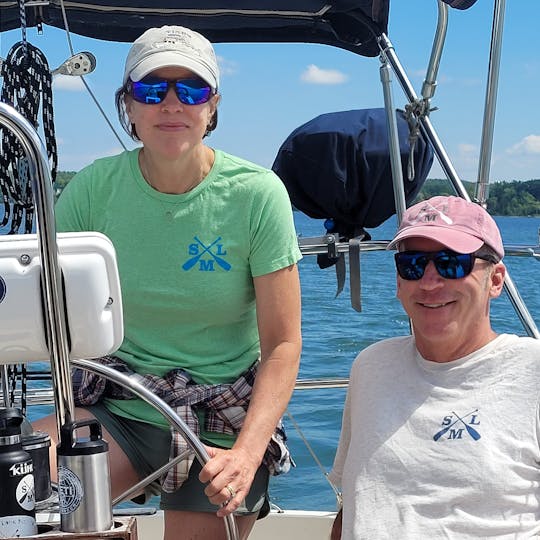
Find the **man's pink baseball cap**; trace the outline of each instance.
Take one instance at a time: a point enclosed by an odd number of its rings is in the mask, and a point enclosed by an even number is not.
[[[455,196],[437,196],[416,204],[406,210],[394,239],[389,243],[387,249],[396,249],[400,242],[408,238],[419,237],[434,240],[459,253],[473,253],[485,244],[491,248],[501,260],[504,255],[504,247],[498,226],[486,210],[480,205]]]

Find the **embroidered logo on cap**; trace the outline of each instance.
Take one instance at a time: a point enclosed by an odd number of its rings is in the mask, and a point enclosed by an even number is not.
[[[168,31],[162,42],[155,43],[154,47],[158,49],[161,48],[168,48],[172,45],[175,46],[179,44],[188,49],[196,55],[200,57],[202,56],[202,52],[200,48],[194,45],[194,40],[193,36],[189,33],[184,31],[174,29]]]
[[[449,225],[451,225],[455,222],[448,216],[443,212],[448,210],[446,204],[441,205],[442,210],[434,206],[426,201],[426,203],[420,208],[418,213],[415,217],[411,217],[410,222],[433,222],[439,217],[444,222]]]

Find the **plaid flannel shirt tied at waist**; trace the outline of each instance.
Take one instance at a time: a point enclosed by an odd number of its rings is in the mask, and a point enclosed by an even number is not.
[[[196,409],[205,411],[205,431],[234,435],[239,433],[247,411],[258,366],[258,361],[233,383],[214,385],[196,384],[187,372],[181,369],[170,370],[163,378],[149,374],[143,375],[133,372],[123,360],[112,356],[105,356],[95,361],[122,372],[148,389],[168,404],[198,437],[200,432]],[[116,399],[134,399],[133,394],[128,390],[98,375],[75,367],[72,378],[75,404],[82,407],[93,405],[104,397]],[[280,419],[262,460],[273,476],[288,472],[291,465],[290,453],[286,445],[286,435]],[[186,458],[168,470],[162,479],[162,489],[166,492],[175,492],[187,478],[195,454],[191,451]],[[188,444],[178,431],[171,426],[171,459],[190,449]]]

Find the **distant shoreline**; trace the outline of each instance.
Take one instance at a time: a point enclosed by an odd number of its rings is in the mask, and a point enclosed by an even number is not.
[[[488,212],[494,216],[536,217],[540,216],[540,178],[526,181],[494,182],[489,185],[487,205]],[[421,188],[418,198],[425,199],[438,194],[452,195],[453,191],[446,179],[428,179]],[[475,200],[476,183],[463,181],[464,186],[471,199]]]
[[[492,215],[523,217],[540,217],[540,179],[533,179],[526,181],[493,182],[489,186],[489,194],[487,208],[488,212]],[[444,179],[429,178],[423,185],[417,197],[418,200],[423,200],[436,195],[451,195],[455,193],[448,180]],[[59,196],[65,186],[77,172],[74,171],[58,171],[55,184],[55,197]],[[464,186],[470,197],[474,200],[476,186],[474,182],[463,181]]]

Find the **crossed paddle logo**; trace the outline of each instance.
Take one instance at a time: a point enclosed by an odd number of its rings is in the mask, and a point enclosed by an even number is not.
[[[186,261],[182,266],[183,270],[187,271],[196,265],[203,255],[208,254],[220,267],[226,271],[228,271],[231,269],[231,265],[224,259],[217,254],[212,251],[212,247],[213,247],[221,240],[221,236],[217,237],[210,245],[206,245],[196,236],[194,236],[194,239],[199,245],[202,249],[195,255]]]

